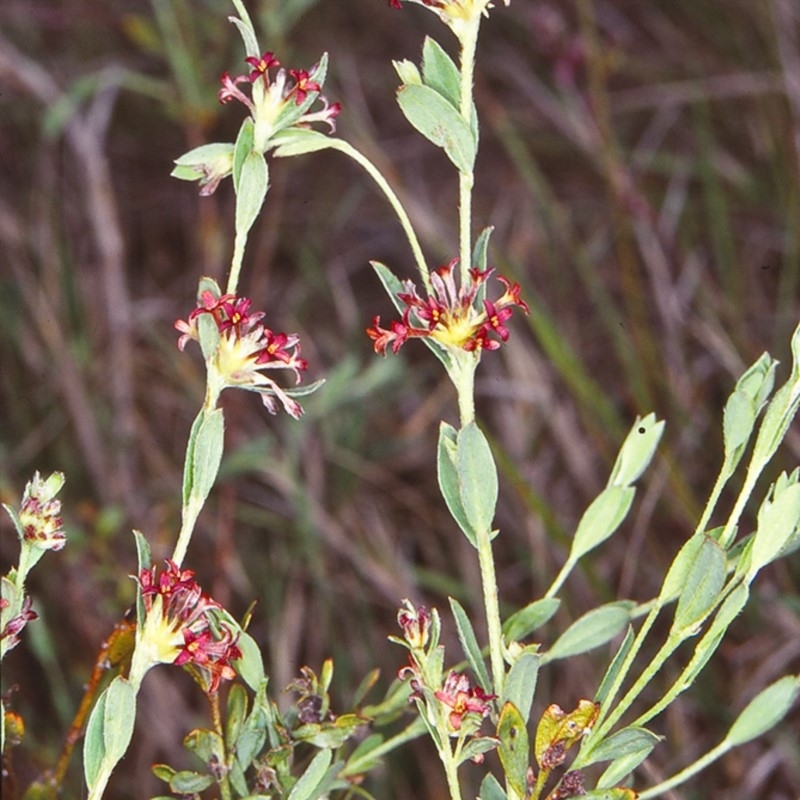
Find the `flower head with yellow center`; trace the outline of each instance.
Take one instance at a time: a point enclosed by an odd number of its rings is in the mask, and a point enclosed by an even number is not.
[[[384,355],[388,346],[395,354],[409,338],[431,338],[448,349],[475,352],[498,349],[509,337],[509,332],[504,323],[510,318],[514,305],[519,307],[527,314],[529,310],[527,305],[520,297],[520,286],[498,275],[498,279],[505,287],[504,293],[494,302],[485,299],[485,284],[493,272],[492,268],[483,271],[476,269],[469,270],[469,283],[458,288],[454,274],[458,259],[453,260],[431,273],[432,293],[426,298],[421,298],[414,283],[406,280],[403,284],[405,291],[396,296],[405,306],[401,321],[393,321],[389,329],[380,327],[380,317],[376,316],[367,333],[373,341],[375,352]]]

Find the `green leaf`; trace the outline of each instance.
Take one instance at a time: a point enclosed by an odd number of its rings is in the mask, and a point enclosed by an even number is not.
[[[245,236],[252,226],[259,213],[268,189],[268,170],[267,163],[263,155],[251,151],[246,157],[243,163],[236,195],[235,226],[237,237]]]
[[[585,765],[613,760],[636,755],[641,755],[640,761],[644,759],[663,738],[642,727],[632,726],[619,730],[602,741],[593,749],[585,762]]]
[[[497,729],[497,735],[500,740],[498,753],[508,785],[520,796],[524,796],[527,784],[527,772],[529,764],[530,744],[525,722],[520,712],[513,703],[507,702],[503,707],[500,716]]]
[[[459,638],[464,652],[477,679],[480,686],[490,692],[492,686],[480,648],[471,623],[464,609],[454,598],[450,597],[449,602],[456,622]]]
[[[603,706],[624,665],[634,641],[634,635],[632,627],[628,626],[626,634],[615,655],[605,673],[594,699],[598,703]]]
[[[242,658],[232,661],[233,667],[253,692],[258,691],[265,678],[265,673],[262,655],[256,641],[246,632],[241,630],[236,643],[242,654]]]
[[[232,176],[233,180],[235,193],[238,194],[243,166],[249,155],[253,152],[254,140],[254,124],[252,118],[246,117],[241,126],[234,146]]]
[[[690,571],[706,538],[703,533],[697,533],[686,541],[674,558],[662,585],[658,600],[662,604],[669,601],[673,597],[678,595],[686,582]]]
[[[582,800],[636,800],[638,795],[634,790],[621,787],[618,788],[591,790],[582,795]]]
[[[574,537],[570,554],[570,560],[576,561],[610,537],[617,529],[624,519],[630,509],[635,493],[635,489],[631,487],[609,486],[600,493],[585,511],[580,521]]]
[[[152,564],[151,553],[148,541],[140,531],[134,530],[133,533],[136,545],[138,564],[138,574],[145,570],[150,568]],[[137,587],[136,607],[137,611],[137,624],[140,630],[144,627],[145,613],[144,603],[140,592]]]
[[[105,711],[107,695],[107,690],[101,693],[90,715],[86,730],[83,749],[84,775],[87,786],[92,787],[98,778],[105,755],[105,737],[104,733],[105,723]]]
[[[725,581],[727,569],[725,553],[717,543],[704,535],[703,541],[687,574],[685,583],[680,591],[673,624],[670,633],[675,636],[691,635],[696,631],[714,607],[719,597]]]
[[[224,763],[226,759],[225,742],[220,734],[213,730],[197,728],[191,731],[184,737],[184,747],[198,757],[204,764],[209,765],[215,763]]]
[[[591,610],[577,620],[560,636],[547,653],[542,656],[543,663],[587,652],[609,642],[623,630],[630,620],[630,612],[636,605],[629,601],[616,601]]]
[[[430,141],[443,149],[457,169],[463,173],[470,173],[473,167],[477,148],[475,137],[470,126],[452,104],[433,89],[424,85],[407,85],[400,88],[397,95],[400,107],[409,122]]]
[[[747,579],[752,580],[761,568],[775,559],[781,552],[800,524],[800,484],[787,485],[778,495],[774,486],[758,511],[756,532],[752,547]]]
[[[248,699],[247,692],[241,684],[236,683],[231,686],[228,696],[226,707],[226,720],[225,737],[228,742],[235,742],[239,736],[241,732],[247,717],[248,707]]]
[[[262,52],[259,46],[251,21],[248,19],[242,20],[235,16],[231,16],[227,19],[237,27],[242,37],[247,55],[249,57],[261,58]]]
[[[494,226],[490,226],[483,229],[476,240],[475,244],[473,248],[472,263],[473,267],[481,271],[487,270],[488,256],[488,248],[490,236],[494,230]],[[486,284],[484,283],[481,288],[485,288]]]
[[[203,791],[209,787],[215,782],[213,777],[209,775],[187,770],[182,770],[175,773],[169,782],[170,790],[177,794],[186,795],[198,793]]]
[[[508,800],[506,793],[497,780],[491,773],[487,773],[480,786],[478,800]]]
[[[330,148],[333,140],[328,136],[312,129],[290,128],[278,132],[270,138],[270,146],[275,148],[273,154],[277,157],[288,157],[306,154]]]
[[[109,685],[105,691],[104,725],[103,734],[104,760],[113,764],[119,761],[125,754],[132,738],[136,713],[136,690],[130,682],[121,676],[117,676]]]
[[[457,433],[457,468],[461,503],[468,521],[474,531],[490,531],[498,498],[498,483],[496,467],[488,442],[483,434],[474,422],[470,422]]]
[[[731,746],[738,746],[762,735],[780,722],[789,711],[800,693],[800,675],[788,675],[781,678],[759,693],[745,708],[730,729],[725,739],[725,743]]]
[[[202,408],[200,415],[200,421],[194,440],[191,444],[192,458],[192,482],[190,494],[190,498],[203,503],[212,489],[217,476],[222,457],[224,445],[224,418],[222,409],[218,408],[211,411]]]
[[[477,549],[477,540],[476,535],[468,519],[461,500],[460,483],[456,466],[457,456],[457,434],[454,428],[447,423],[441,422],[440,428],[437,452],[437,472],[440,491],[452,516],[472,545]]]
[[[508,642],[521,640],[550,620],[557,610],[561,602],[558,598],[542,598],[531,603],[511,615],[502,625],[502,632]]]
[[[332,752],[326,749],[320,751],[312,760],[306,770],[294,786],[288,796],[288,800],[316,800],[326,791],[324,787],[320,789],[332,760]]]
[[[616,486],[625,487],[629,486],[639,478],[651,462],[663,433],[665,422],[656,420],[655,414],[651,413],[643,418],[637,418],[621,448],[607,486]]]
[[[457,763],[459,765],[480,756],[489,751],[495,749],[498,745],[498,740],[492,737],[484,736],[475,737],[468,740],[464,747],[460,751]]]
[[[518,710],[526,724],[529,718],[532,702],[535,692],[541,658],[538,653],[528,651],[521,654],[514,663],[508,673],[504,685],[501,706],[510,701]]]
[[[427,35],[423,45],[422,70],[422,77],[424,84],[434,90],[451,104],[457,112],[460,106],[460,76],[458,68],[449,56],[437,42]]]

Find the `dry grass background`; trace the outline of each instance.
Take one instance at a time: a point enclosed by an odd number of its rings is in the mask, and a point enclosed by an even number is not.
[[[565,543],[585,507],[604,484],[618,446],[634,416],[653,410],[669,423],[658,460],[646,475],[629,523],[567,584],[559,617],[542,632],[546,642],[591,606],[623,596],[645,601],[699,514],[721,459],[720,410],[738,374],[765,349],[789,363],[788,340],[800,309],[800,11],[792,0],[516,1],[493,14],[482,35],[476,91],[482,122],[475,223],[496,225],[489,261],[522,283],[532,316],[516,319],[508,347],[483,359],[477,385],[479,414],[502,468],[497,567],[506,611],[538,597],[565,558]],[[178,355],[172,323],[191,309],[198,275],[223,276],[231,240],[232,192],[226,185],[208,200],[168,176],[172,159],[196,144],[235,136],[241,110],[216,104],[217,77],[241,62],[240,46],[223,0],[5,0],[0,8],[0,398],[0,493],[14,503],[33,470],[64,470],[69,547],[38,566],[31,583],[41,616],[3,670],[29,728],[25,746],[14,755],[19,786],[55,759],[101,641],[133,598],[133,526],[147,533],[157,557],[169,555],[178,526],[183,447],[204,388],[198,354]],[[253,625],[277,691],[303,666],[336,659],[335,695],[343,707],[363,675],[378,664],[387,683],[404,658],[387,640],[400,597],[446,608],[449,593],[480,617],[480,590],[474,554],[442,508],[435,484],[435,436],[439,420],[457,418],[453,392],[425,349],[406,346],[400,359],[375,357],[363,332],[375,313],[392,313],[367,262],[373,257],[410,277],[413,263],[398,226],[360,169],[332,153],[273,163],[266,209],[251,237],[242,290],[268,311],[272,327],[300,332],[312,377],[328,379],[300,422],[268,416],[251,395],[226,394],[227,458],[187,559],[213,595],[239,615],[258,598]],[[250,4],[264,45],[291,66],[310,66],[325,49],[333,62],[325,94],[344,105],[338,131],[377,161],[401,191],[433,264],[448,261],[456,249],[455,180],[441,154],[410,130],[394,104],[392,58],[415,58],[428,31],[452,46],[431,15],[416,7],[393,13],[381,0],[262,0]],[[800,666],[800,564],[796,555],[758,578],[754,599],[697,685],[655,727],[667,737],[648,767],[650,781],[669,774],[718,741],[738,708],[773,679]],[[798,714],[778,730],[726,758],[669,800],[796,800],[800,795]],[[161,790],[148,773],[152,761],[181,763],[180,738],[203,720],[187,677],[162,670],[148,676],[135,745],[113,787],[114,798],[146,798]],[[393,760],[371,786],[380,800],[446,797],[433,750],[421,741]],[[537,704],[570,705],[593,693],[609,654],[602,652],[551,667],[540,676]],[[798,463],[800,438],[795,428],[777,460],[783,469]],[[66,797],[80,797],[78,768],[73,768]],[[3,569],[16,556],[3,527]]]

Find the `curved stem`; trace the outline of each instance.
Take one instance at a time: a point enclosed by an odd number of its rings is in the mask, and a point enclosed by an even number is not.
[[[420,277],[427,291],[432,291],[427,266],[418,238],[405,209],[396,194],[378,168],[364,155],[346,141],[339,139],[331,139],[329,147],[338,150],[351,158],[366,170],[384,194],[395,212],[405,233],[413,254]]]

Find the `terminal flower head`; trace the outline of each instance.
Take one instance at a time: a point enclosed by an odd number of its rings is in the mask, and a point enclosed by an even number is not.
[[[244,60],[251,68],[250,73],[232,76],[227,72],[223,73],[218,98],[221,103],[237,100],[247,107],[256,125],[256,139],[265,150],[270,139],[277,131],[290,127],[310,127],[312,123],[320,122],[327,125],[331,133],[335,132],[335,120],[341,110],[340,103],[329,103],[321,93],[327,62],[326,58],[309,70],[284,69],[272,52],[267,52],[259,57],[249,56]],[[315,112],[310,109],[318,99],[323,107]],[[249,95],[240,87],[248,85],[252,88]]]
[[[209,290],[201,292],[199,304],[190,314],[187,320],[176,320],[175,327],[181,334],[177,345],[182,351],[190,340],[200,340],[199,321],[204,316],[214,321],[218,335],[218,342],[211,360],[225,387],[237,387],[257,392],[270,413],[276,413],[280,405],[294,418],[299,418],[303,412],[299,403],[264,372],[280,369],[287,369],[294,373],[296,383],[300,383],[309,363],[301,357],[299,335],[273,331],[262,323],[264,312],[251,310],[251,299],[230,294],[219,295]]]
[[[156,567],[141,570],[138,581],[145,610],[145,621],[141,631],[139,645],[149,667],[161,662],[193,667],[206,691],[210,693],[216,692],[222,680],[232,680],[236,673],[230,662],[242,657],[236,642],[238,634],[219,616],[222,608],[218,603],[203,593],[196,581],[192,570],[183,570],[168,558],[165,570],[158,571]]]
[[[491,268],[484,271],[476,269],[469,270],[469,283],[457,288],[454,271],[458,258],[431,273],[432,294],[426,298],[421,298],[413,281],[404,281],[404,292],[398,294],[398,298],[405,306],[401,321],[394,321],[388,329],[380,327],[380,317],[375,317],[367,333],[373,341],[375,352],[384,355],[388,346],[395,354],[408,339],[430,337],[445,347],[472,352],[497,349],[510,337],[505,322],[510,318],[514,305],[519,307],[527,314],[529,310],[527,305],[520,297],[520,286],[498,276],[506,291],[495,301],[482,299],[485,292],[484,285],[493,272]]]
[[[414,649],[424,649],[428,643],[432,621],[431,612],[424,606],[415,607],[408,599],[403,601],[404,607],[399,610],[397,617],[398,623],[403,631],[404,637],[409,646]]]

